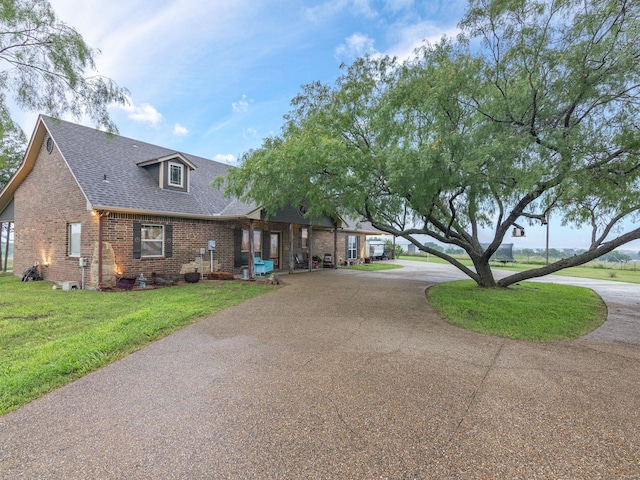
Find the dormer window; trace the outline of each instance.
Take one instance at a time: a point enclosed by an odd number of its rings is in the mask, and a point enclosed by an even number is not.
[[[168,186],[182,188],[184,187],[184,165],[179,163],[169,162],[168,165],[169,170],[168,181]]]
[[[166,190],[188,193],[190,189],[190,174],[196,167],[192,162],[179,152],[171,155],[144,161],[137,164],[138,166],[143,168],[152,176],[156,178],[160,188]]]

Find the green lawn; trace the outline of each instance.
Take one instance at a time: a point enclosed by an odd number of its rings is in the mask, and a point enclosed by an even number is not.
[[[352,270],[373,271],[386,270],[402,268],[401,265],[386,263],[381,263],[373,262],[375,263],[355,265],[347,267],[345,268],[354,269]]]
[[[111,362],[208,314],[222,310],[276,287],[252,282],[204,282],[154,290],[119,292],[71,291],[53,290],[48,282],[22,282],[12,274],[0,274],[0,414],[13,410],[51,390]],[[606,309],[599,297],[590,290],[572,286],[523,282],[508,289],[479,289],[471,280],[435,285],[428,290],[429,302],[449,321],[464,328],[499,336],[537,341],[549,341],[579,336],[597,327],[606,317]],[[618,275],[612,278],[605,269],[578,267],[578,272],[590,277],[640,282],[633,271],[615,271]],[[375,263],[348,267],[363,270],[382,270],[402,267],[393,263]],[[521,269],[526,267],[519,264],[506,269]],[[427,260],[419,257],[402,257],[413,260]]]
[[[204,316],[224,309],[276,287],[250,282],[202,282],[152,290],[115,292],[100,292],[85,290],[53,290],[49,282],[21,282],[19,278],[9,274],[0,274],[0,402],[0,414],[14,409],[53,389],[124,356]]]
[[[593,330],[602,324],[606,318],[607,312],[606,307],[600,297],[590,289],[575,286],[533,282],[523,282],[506,289],[493,289],[479,288],[471,279],[434,285],[427,290],[428,301],[446,321],[463,328],[487,334],[516,339],[535,341],[553,341],[581,336]]]

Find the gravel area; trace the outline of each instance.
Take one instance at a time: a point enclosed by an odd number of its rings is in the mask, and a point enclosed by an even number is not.
[[[601,283],[593,286],[609,305],[609,319],[598,331],[576,340],[541,344],[507,340],[464,331],[442,321],[426,303],[424,291],[430,283],[461,277],[451,266],[404,263],[404,269],[365,273],[344,269],[281,275],[284,285],[275,291],[209,317],[0,418],[0,478],[5,479],[479,479],[640,479],[640,285]]]

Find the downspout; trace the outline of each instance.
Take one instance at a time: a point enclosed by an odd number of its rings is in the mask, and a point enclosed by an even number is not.
[[[99,213],[98,238],[98,281],[97,290],[100,291],[102,290],[103,276],[103,224],[103,217],[104,211]]]

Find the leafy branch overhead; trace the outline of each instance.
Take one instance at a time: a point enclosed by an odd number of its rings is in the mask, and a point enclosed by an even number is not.
[[[100,52],[89,47],[81,36],[74,28],[59,21],[47,0],[9,0],[0,3],[0,59],[2,67],[0,74],[0,109],[3,140],[2,150],[7,150],[5,133],[20,129],[11,117],[8,103],[11,99],[19,108],[60,117],[68,113],[77,118],[87,115],[96,126],[117,133],[117,129],[108,112],[108,107],[113,104],[127,104],[127,92],[109,78],[96,74],[95,56]],[[11,170],[0,162],[0,171],[7,172]]]
[[[540,1],[471,0],[460,24],[460,37],[422,46],[409,61],[364,57],[347,67],[334,85],[309,84],[294,100],[280,135],[267,139],[261,148],[244,154],[242,168],[233,171],[227,181],[229,193],[259,202],[272,211],[286,204],[307,200],[310,215],[327,212],[367,218],[379,229],[408,239],[422,250],[450,261],[482,286],[503,286],[587,262],[639,237],[640,228],[621,229],[638,218],[640,167],[640,54],[640,3],[621,0],[568,0]],[[591,228],[591,246],[580,255],[496,281],[488,261],[516,224],[541,224],[552,215],[570,225]],[[473,267],[465,267],[454,258],[418,240],[422,235],[465,250],[473,260]]]

